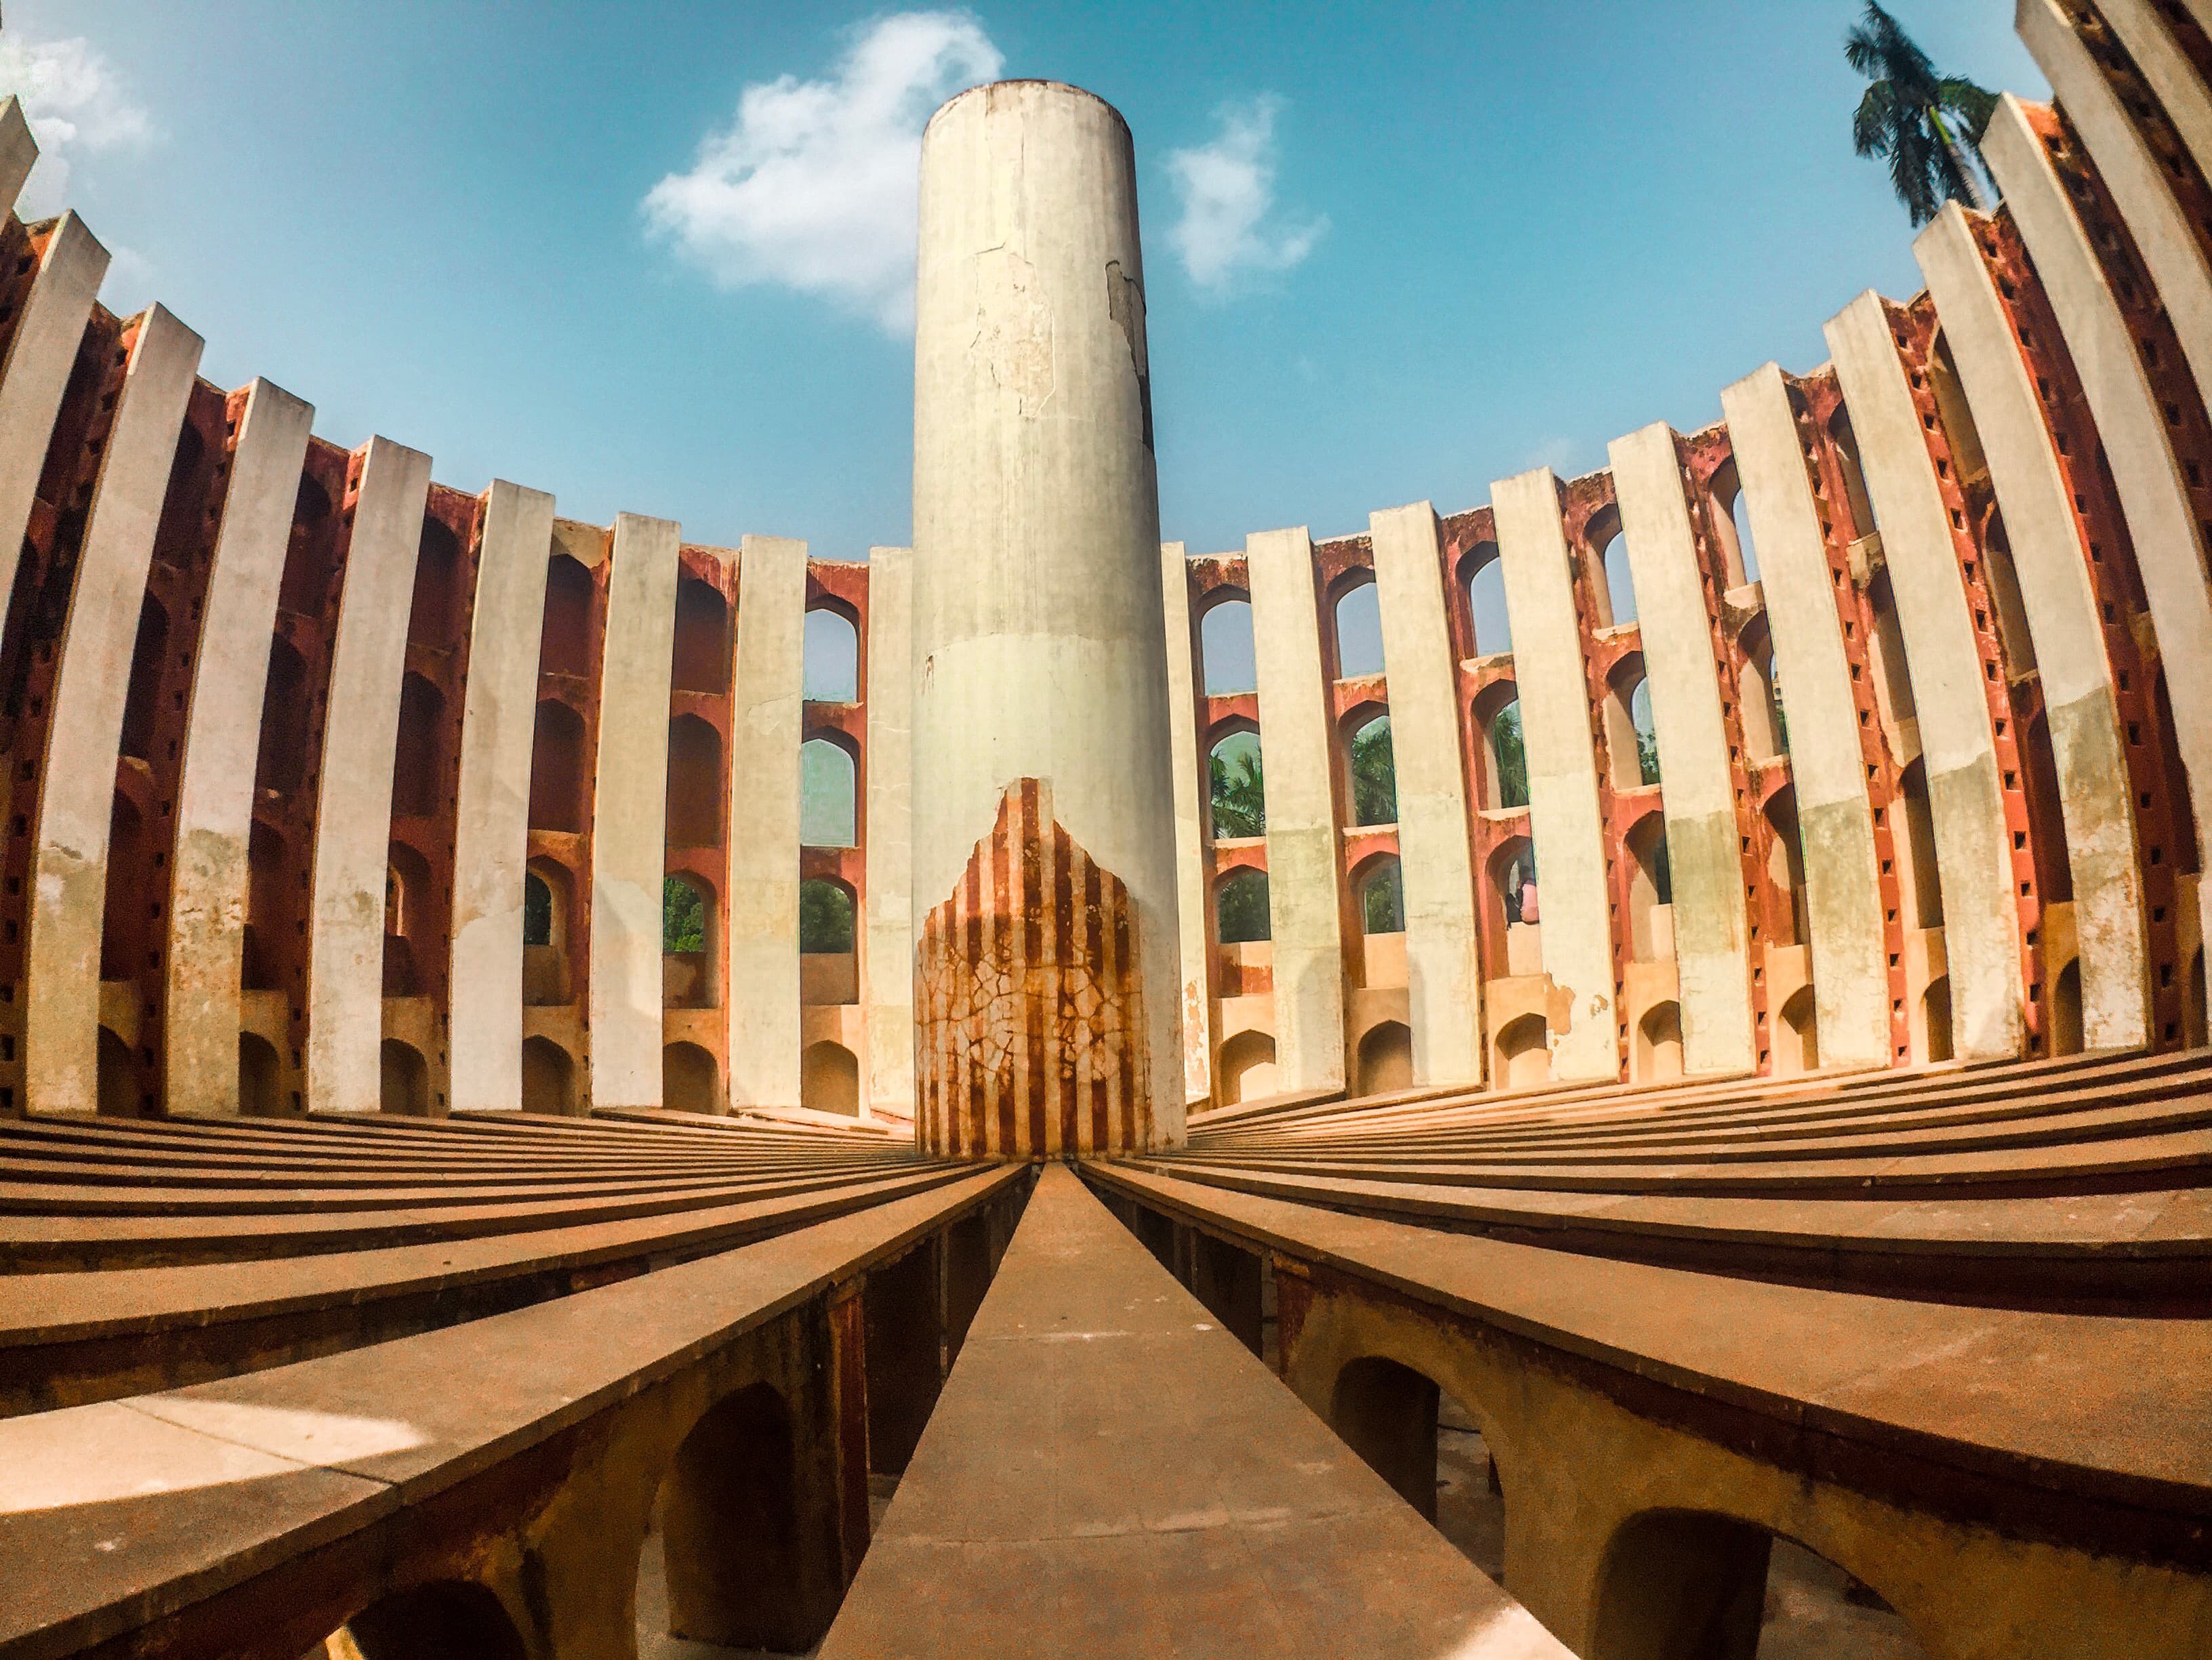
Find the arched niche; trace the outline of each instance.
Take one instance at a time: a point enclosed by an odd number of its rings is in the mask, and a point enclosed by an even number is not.
[[[1260,942],[1272,939],[1267,872],[1245,866],[1229,872],[1215,886],[1217,939],[1224,945]]]
[[[1248,597],[1236,591],[1222,591],[1206,603],[1198,620],[1203,688],[1208,696],[1227,696],[1249,693],[1256,690],[1256,671],[1251,609]]]
[[[1240,723],[1217,738],[1208,755],[1209,821],[1214,839],[1249,839],[1264,835],[1266,825],[1263,754],[1258,730]]]
[[[854,756],[838,740],[819,736],[802,743],[800,759],[802,845],[842,849],[857,845],[857,768]]]
[[[1237,1033],[1221,1045],[1216,1063],[1217,1086],[1223,1106],[1261,1099],[1276,1092],[1276,1047],[1272,1035],[1255,1029]]]

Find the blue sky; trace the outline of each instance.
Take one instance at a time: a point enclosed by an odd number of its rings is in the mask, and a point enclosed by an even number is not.
[[[1203,552],[1240,546],[1245,531],[1304,522],[1322,536],[1364,529],[1368,511],[1425,497],[1448,512],[1486,500],[1490,480],[1542,463],[1571,474],[1602,464],[1607,440],[1659,417],[1689,428],[1718,418],[1718,388],[1771,356],[1798,370],[1821,360],[1820,324],[1863,287],[1916,290],[1909,227],[1877,165],[1852,155],[1848,126],[1859,88],[1838,48],[1858,6],[1838,0],[1499,0],[1476,5],[996,5],[920,16],[855,7],[313,0],[5,0],[0,71],[41,65],[56,161],[32,185],[34,209],[65,198],[120,255],[106,298],[121,309],[158,297],[209,338],[205,373],[228,385],[263,373],[317,404],[319,433],[349,446],[379,431],[432,453],[440,481],[474,491],[495,475],[555,491],[564,513],[603,523],[621,509],[678,518],[690,540],[731,543],[745,530],[800,536],[832,558],[908,536],[912,343],[902,318],[912,130],[939,94],[982,72],[1073,80],[1120,106],[1138,139],[1164,532]],[[2004,0],[1897,0],[1896,10],[1944,69],[2042,97]]]

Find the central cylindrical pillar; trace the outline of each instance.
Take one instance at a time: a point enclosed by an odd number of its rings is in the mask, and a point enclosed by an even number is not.
[[[1183,1140],[1172,776],[1156,482],[1133,142],[1120,114],[1092,95],[1060,83],[1012,81],[969,90],[937,112],[922,142],[917,305],[914,530],[913,888],[916,926],[917,1125],[923,1146],[944,1153],[1018,1157],[1157,1148]]]

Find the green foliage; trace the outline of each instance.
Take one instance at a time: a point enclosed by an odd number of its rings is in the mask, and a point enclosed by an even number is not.
[[[1395,823],[1397,811],[1391,730],[1389,717],[1381,717],[1369,723],[1355,736],[1351,747],[1351,770],[1355,823],[1361,826]]]
[[[1261,752],[1256,737],[1240,733],[1216,746],[1209,765],[1213,834],[1218,839],[1256,837],[1265,834],[1266,815]]]
[[[810,879],[800,885],[800,950],[806,954],[846,954],[854,949],[854,910],[853,898],[839,885],[820,879]]]
[[[1636,733],[1641,782],[1647,785],[1660,783],[1659,755],[1655,732],[1640,726]]]
[[[1940,76],[1925,53],[1881,6],[1869,0],[1864,18],[1847,33],[1844,51],[1848,63],[1871,82],[1855,114],[1852,136],[1857,154],[1887,160],[1893,189],[1917,227],[1929,221],[1952,199],[1979,209],[1990,205],[1978,174],[1983,168],[1978,145],[1999,103],[1996,96],[1970,80]]]
[[[700,893],[683,879],[670,875],[664,877],[663,929],[665,954],[699,953],[705,949],[706,921],[703,899]]]
[[[1509,810],[1528,806],[1528,772],[1520,708],[1516,700],[1500,712],[1492,723],[1492,755],[1499,806]]]
[[[1387,863],[1367,881],[1361,892],[1364,931],[1370,935],[1402,933],[1404,929],[1401,867],[1395,859]]]
[[[1247,869],[1236,871],[1218,887],[1216,898],[1218,933],[1220,943],[1229,944],[1265,941],[1272,937],[1267,881],[1265,872]]]

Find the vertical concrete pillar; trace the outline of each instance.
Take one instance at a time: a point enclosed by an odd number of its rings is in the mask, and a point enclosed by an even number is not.
[[[1722,712],[1714,642],[1675,433],[1662,421],[1612,443],[1609,454],[1631,566],[1661,767],[1685,1068],[1687,1074],[1747,1072],[1757,1064],[1742,859],[1729,738]]]
[[[751,1106],[797,1106],[800,1100],[799,791],[807,548],[804,542],[749,535],[742,538],[732,720],[732,833],[728,839],[729,1091],[732,1111]]]
[[[2052,304],[2099,433],[2130,534],[2161,657],[2169,665],[2167,688],[2203,857],[2212,847],[2212,681],[2201,666],[2212,662],[2212,597],[2206,589],[2204,532],[2190,505],[2188,483],[2171,445],[2160,403],[2137,355],[2126,321],[2106,285],[2101,263],[2024,110],[2008,94],[1985,136],[1984,152]],[[2212,938],[2212,882],[2199,883],[2199,901]]]
[[[1250,535],[1246,543],[1265,774],[1266,826],[1276,1064],[1279,1089],[1288,1092],[1343,1087],[1347,1081],[1340,845],[1334,782],[1334,736],[1320,633],[1319,603],[1310,536],[1300,528]]]
[[[2081,962],[2082,1034],[2088,1049],[2133,1048],[2149,1041],[2151,1021],[2148,935],[2130,782],[2102,625],[2067,483],[2057,463],[2036,390],[1970,224],[1953,203],[1914,243],[1974,419],[2008,538],[2042,686],[2059,785]]]
[[[1988,699],[1949,522],[1882,301],[1869,291],[1828,323],[1825,332],[1861,447],[1862,470],[1878,524],[1905,646],[1924,765],[1943,900],[1944,938],[1957,1054],[1969,1059],[2011,1057],[2023,1046],[2022,975],[2011,853]]]
[[[1211,788],[1206,760],[1200,751],[1195,728],[1199,699],[1198,651],[1189,606],[1189,582],[1185,544],[1171,542],[1162,545],[1161,561],[1173,776],[1181,976],[1180,1009],[1185,1101],[1191,1109],[1211,1103],[1213,1025],[1209,959],[1211,951],[1204,822]]]
[[[555,510],[553,496],[499,480],[491,484],[480,543],[459,767],[450,986],[451,1104],[454,1110],[520,1109],[521,1102],[523,914],[540,630],[529,624],[543,612]]]
[[[1531,831],[1538,869],[1543,967],[1553,984],[1550,1028],[1553,1077],[1561,1081],[1618,1078],[1620,1068],[1603,833],[1581,630],[1573,596],[1573,576],[1560,513],[1559,480],[1547,467],[1492,485],[1492,503],[1503,566],[1528,771]]]
[[[155,305],[141,321],[94,488],[61,638],[33,862],[33,891],[26,960],[25,1056],[27,1105],[33,1112],[92,1111],[96,1106],[101,936],[117,757],[141,604],[168,478],[204,342],[166,310]]]
[[[1468,800],[1459,726],[1457,663],[1448,629],[1437,518],[1429,503],[1370,513],[1370,533],[1395,764],[1396,808],[1414,1081],[1420,1084],[1479,1084],[1483,1078],[1485,1043]]]
[[[1850,681],[1823,533],[1787,388],[1778,367],[1771,363],[1723,391],[1723,408],[1762,571],[1762,587],[1778,680],[1787,689],[1790,774],[1796,794],[1820,1062],[1824,1067],[1877,1067],[1889,1060],[1889,992],[1878,860]]]
[[[429,481],[429,457],[379,437],[370,440],[358,488],[332,653],[317,798],[313,874],[306,1075],[310,1111],[373,1112],[380,1107],[381,981],[391,798],[410,604]]]
[[[917,908],[927,909],[916,999],[928,1024],[920,1066],[925,1140],[941,1148],[950,1124],[967,1123],[990,1151],[1012,1154],[1180,1143],[1183,1120],[1172,779],[1144,292],[1131,136],[1117,112],[1089,94],[1056,83],[1017,81],[964,92],[936,113],[923,139],[917,303],[915,512],[914,866]],[[1068,892],[1037,861],[1049,855],[1094,872],[1097,893]],[[975,925],[941,931],[957,893]],[[1005,966],[1019,960],[1022,990],[994,991]],[[958,1035],[978,1021],[991,1034],[978,1045]]]
[[[869,559],[867,633],[864,943],[861,962],[866,1066],[863,1111],[915,1116],[915,941],[912,869],[913,557],[907,548],[872,548]]]
[[[313,412],[311,406],[264,381],[251,387],[234,449],[202,617],[176,803],[164,1047],[168,1109],[171,1112],[234,1113],[239,1111],[238,1034],[253,794],[271,631]]]
[[[2051,82],[2054,96],[2073,124],[2123,219],[2166,309],[2202,398],[2212,403],[2212,265],[2167,181],[2166,170],[2056,0],[2019,0],[2017,32]]]
[[[658,1107],[662,1102],[663,967],[662,929],[668,714],[680,530],[674,522],[624,513],[616,520],[608,598],[592,803],[589,1001],[591,1097],[594,1107]]]
[[[0,102],[0,215],[11,211],[40,153],[17,98],[11,94]]]
[[[2202,173],[2212,178],[2212,93],[2172,33],[2154,0],[2099,0],[2100,13],[2141,72]],[[2038,43],[2029,40],[2032,52]]]
[[[0,594],[11,593],[36,490],[60,406],[110,255],[73,213],[64,216],[50,234],[20,319],[0,362]]]

